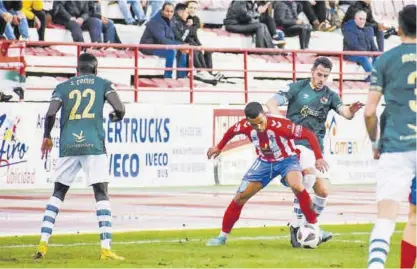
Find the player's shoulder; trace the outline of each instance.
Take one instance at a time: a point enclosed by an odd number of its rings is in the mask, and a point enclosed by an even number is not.
[[[251,127],[250,123],[249,122],[246,118],[244,118],[240,120],[234,125],[234,131],[237,132],[243,132],[248,131]]]
[[[303,80],[298,80],[294,82],[292,82],[288,84],[289,88],[300,88],[300,89],[304,87],[309,84],[310,80],[311,79],[301,79]]]
[[[407,52],[414,52],[415,54],[415,46],[407,46],[403,44],[401,44],[381,54],[377,59],[376,63],[382,63],[391,64],[390,61],[397,59],[399,59],[400,55]]]
[[[270,115],[267,117],[268,125],[269,126],[276,129],[283,127],[285,128],[289,126],[292,126],[292,122],[288,119],[283,117],[276,116],[272,116]]]

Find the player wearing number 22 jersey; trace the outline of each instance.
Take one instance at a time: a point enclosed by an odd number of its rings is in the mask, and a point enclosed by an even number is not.
[[[256,102],[251,102],[245,108],[245,112],[246,118],[238,122],[227,131],[221,141],[215,146],[209,149],[208,153],[208,158],[217,157],[228,142],[236,135],[245,135],[252,143],[255,146],[258,157],[252,166],[245,175],[239,188],[232,202],[231,202],[224,215],[222,229],[219,236],[211,240],[206,244],[209,246],[224,245],[228,236],[239,217],[244,204],[254,195],[264,187],[268,185],[274,178],[280,175],[282,178],[281,182],[286,186],[289,186],[300,200],[302,210],[306,218],[307,222],[317,226],[317,216],[313,209],[311,199],[302,182],[302,176],[296,148],[292,139],[307,139],[313,150],[316,160],[316,167],[320,170],[327,170],[327,164],[323,158],[318,139],[312,131],[299,125],[293,123],[287,119],[274,117],[265,115],[261,104]]]
[[[48,201],[42,222],[40,243],[33,256],[36,260],[44,258],[47,252],[49,239],[53,231],[57,215],[68,191],[78,172],[82,169],[85,173],[87,184],[92,186],[96,202],[96,213],[99,225],[101,246],[99,259],[106,260],[110,259],[121,260],[125,259],[111,251],[112,227],[111,207],[108,195],[108,169],[106,152],[104,143],[103,112],[104,105],[107,100],[115,111],[110,114],[110,121],[114,122],[122,120],[125,113],[125,109],[110,81],[104,79],[97,76],[97,60],[95,56],[86,53],[79,56],[77,69],[80,75],[72,78],[58,85],[53,93],[51,101],[45,118],[44,137],[42,144],[42,158],[48,155],[52,148],[51,131],[54,125],[56,115],[61,108],[59,158],[52,176],[55,183],[53,194]]]

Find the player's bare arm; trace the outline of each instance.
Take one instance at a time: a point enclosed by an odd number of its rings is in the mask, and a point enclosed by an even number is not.
[[[358,111],[365,105],[358,101],[348,105],[343,105],[339,107],[338,112],[340,115],[349,120],[351,120]]]
[[[50,103],[48,110],[46,114],[44,126],[44,136],[41,148],[42,155],[41,157],[42,159],[47,157],[48,153],[52,150],[53,144],[51,138],[51,132],[53,128],[55,121],[56,115],[59,110],[60,109],[62,104],[60,100],[52,100]]]
[[[378,145],[378,140],[377,142],[378,134],[378,118],[376,113],[377,107],[378,104],[382,96],[382,91],[372,90],[372,87],[371,90],[368,94],[368,99],[367,103],[365,107],[364,118],[365,116],[365,123],[367,130],[367,132],[372,143],[372,146],[374,154],[374,158],[377,159],[379,158]]]
[[[279,107],[284,105],[287,104],[288,100],[287,99],[283,94],[277,93],[266,102],[266,106],[271,114],[274,115],[279,115],[280,113],[280,109]]]
[[[121,100],[120,100],[119,96],[115,91],[111,91],[110,93],[106,95],[106,99],[112,107],[114,111],[109,114],[109,115],[111,122],[116,122],[122,120],[125,114],[125,107]]]

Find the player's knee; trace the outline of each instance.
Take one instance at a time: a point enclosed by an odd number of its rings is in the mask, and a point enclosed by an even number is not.
[[[327,197],[329,192],[327,184],[323,184],[322,181],[319,180],[315,183],[317,183],[314,187],[315,194],[320,197],[325,198]]]
[[[69,189],[69,186],[64,185],[58,182],[55,182],[54,187],[53,196],[61,200],[62,201],[64,201],[66,194]]]
[[[108,195],[107,188],[107,184],[109,183],[97,183],[92,185],[93,187],[95,198],[97,202],[102,201],[109,200]]]

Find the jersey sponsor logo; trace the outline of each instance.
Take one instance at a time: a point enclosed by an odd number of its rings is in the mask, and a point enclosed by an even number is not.
[[[305,105],[301,108],[300,113],[303,117],[311,116],[315,117],[319,117],[320,115],[320,111],[315,110],[310,108],[308,105]]]
[[[304,93],[302,97],[302,98],[306,99],[310,96],[308,94]]]
[[[78,143],[81,143],[85,141],[86,140],[84,134],[83,136],[83,131],[81,131],[80,134],[73,133],[72,135],[75,137],[75,141]]]

